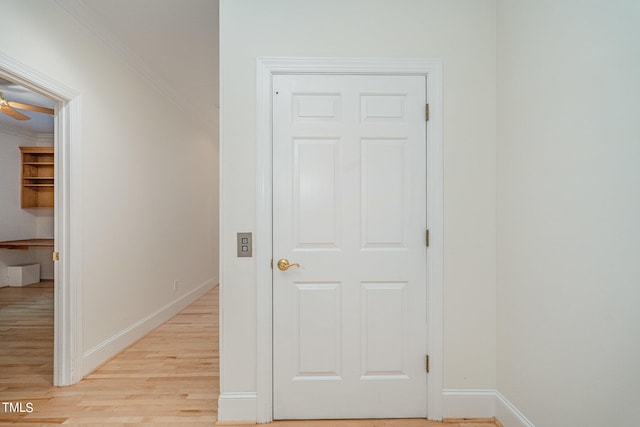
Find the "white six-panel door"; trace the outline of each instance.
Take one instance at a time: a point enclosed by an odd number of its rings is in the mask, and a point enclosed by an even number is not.
[[[426,353],[426,163],[425,76],[312,76],[276,75],[273,81],[273,285],[274,419],[425,417],[427,404]],[[276,266],[279,259],[299,264],[282,271]]]

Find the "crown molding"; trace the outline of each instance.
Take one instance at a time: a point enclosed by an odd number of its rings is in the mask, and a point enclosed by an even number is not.
[[[8,135],[23,138],[25,138],[34,143],[37,142],[38,134],[14,125],[4,123],[0,125],[0,134]]]
[[[162,78],[156,73],[133,51],[127,47],[123,40],[108,28],[99,14],[82,0],[53,0],[57,4],[90,33],[97,37],[113,52],[122,59],[129,68],[145,80],[156,92],[169,101],[189,117],[196,117],[198,122],[208,130],[207,124],[200,111],[192,107],[185,97],[178,93]]]
[[[55,134],[53,133],[48,133],[44,132],[42,133],[36,133],[36,141],[37,145],[40,145],[44,146],[53,145],[54,143]]]

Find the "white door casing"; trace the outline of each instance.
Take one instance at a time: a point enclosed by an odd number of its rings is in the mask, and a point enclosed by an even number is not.
[[[54,265],[54,278],[56,285],[54,300],[54,323],[53,384],[57,386],[71,385],[82,379],[82,312],[80,280],[81,276],[81,187],[81,161],[79,93],[44,74],[7,56],[0,52],[0,76],[35,91],[56,101],[54,126],[55,130],[54,144],[55,156],[54,249],[61,257]]]
[[[430,231],[430,245],[427,252],[427,345],[431,365],[427,380],[428,397],[427,408],[427,418],[434,420],[442,420],[442,344],[443,258],[442,235],[443,229],[442,200],[443,162],[442,149],[442,61],[438,59],[283,58],[257,58],[256,103],[256,175],[257,181],[255,254],[257,273],[257,342],[256,393],[221,392],[220,418],[225,419],[255,419],[259,422],[270,422],[273,418],[273,388],[272,271],[270,266],[272,258],[272,143],[272,80],[274,76],[291,74],[336,75],[407,75],[427,77],[427,101],[430,106],[430,117],[427,128],[427,226]]]
[[[274,321],[274,417],[278,419],[377,418],[426,417],[427,404],[426,355],[426,163],[425,76],[305,76],[288,75],[273,77],[274,141],[273,174],[273,259],[286,258],[301,265],[285,271],[274,269],[273,285]]]

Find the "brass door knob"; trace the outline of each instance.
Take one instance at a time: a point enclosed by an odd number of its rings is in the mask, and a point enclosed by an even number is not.
[[[290,267],[295,266],[300,267],[300,264],[296,263],[291,263],[286,259],[282,258],[284,259],[280,259],[277,263],[277,267],[282,271],[285,271],[289,269]]]

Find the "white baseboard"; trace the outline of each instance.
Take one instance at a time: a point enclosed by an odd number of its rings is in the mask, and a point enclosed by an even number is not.
[[[496,390],[490,389],[445,389],[443,392],[443,418],[491,418],[495,416]]]
[[[443,392],[443,410],[444,418],[488,418],[495,417],[505,427],[536,427],[522,413],[497,390],[489,389],[445,389]]]
[[[501,422],[504,427],[535,427],[533,423],[528,420],[516,407],[503,396],[500,392],[496,391],[496,408],[495,417]]]
[[[523,414],[500,393],[493,389],[444,389],[443,394],[443,418],[496,418],[505,427],[536,427]],[[250,423],[256,422],[256,392],[242,392],[240,393],[224,393],[219,396],[218,405],[218,421],[238,422],[243,421]]]
[[[255,424],[257,415],[256,408],[256,392],[240,392],[238,393],[221,393],[218,400],[218,421],[247,421]]]
[[[125,329],[114,335],[90,349],[83,354],[82,365],[82,376],[85,376],[129,346],[147,334],[167,321],[209,290],[214,288],[218,281],[216,277],[208,280],[201,285],[166,305]]]

